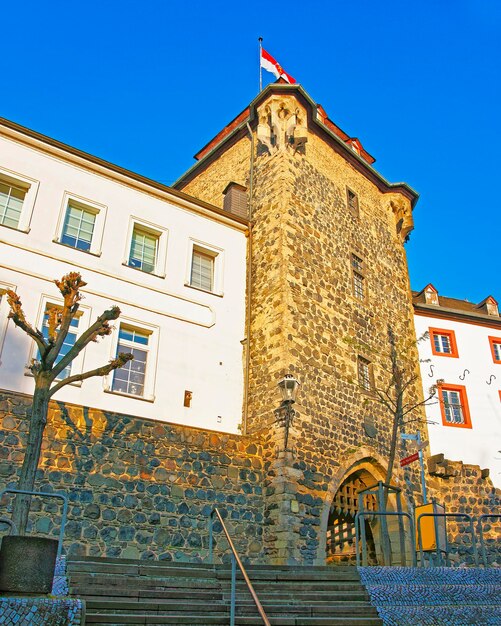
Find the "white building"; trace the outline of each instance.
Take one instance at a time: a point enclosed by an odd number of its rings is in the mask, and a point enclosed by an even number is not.
[[[72,364],[72,374],[94,368],[114,358],[118,350],[135,352],[135,360],[106,379],[96,378],[62,388],[54,399],[116,412],[236,433],[242,416],[243,369],[242,344],[245,334],[246,236],[248,224],[244,217],[222,210],[0,118],[0,295],[13,288],[21,297],[27,318],[40,328],[47,308],[62,302],[53,280],[72,270],[79,271],[87,283],[75,333],[81,332],[104,310],[115,304],[123,311],[111,336],[88,346]],[[36,354],[34,343],[7,319],[8,307],[4,294],[0,306],[0,389],[33,393],[33,379],[25,367]]]
[[[467,464],[475,464],[490,470],[490,476],[495,486],[501,487],[501,319],[496,301],[491,295],[479,304],[441,296],[430,283],[420,293],[414,293],[415,325],[418,339],[427,331],[430,337],[418,343],[424,392],[433,384],[439,380],[438,402],[427,406],[426,412],[429,424],[430,451],[432,455],[443,453],[448,460],[460,460]]]

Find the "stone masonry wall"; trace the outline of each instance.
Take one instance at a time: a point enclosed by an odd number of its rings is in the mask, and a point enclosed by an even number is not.
[[[70,502],[65,547],[69,554],[198,561],[207,555],[208,539],[208,515],[215,505],[222,509],[237,547],[244,557],[257,561],[262,553],[263,498],[262,494],[263,468],[261,444],[258,437],[249,438],[196,429],[56,402],[52,402],[45,436],[37,486],[41,490],[67,492]],[[16,487],[16,473],[22,461],[27,428],[26,416],[30,405],[30,397],[3,391],[0,395],[0,487]],[[58,535],[61,517],[60,506],[49,500],[33,502],[34,530],[43,534]],[[219,548],[224,549],[225,542],[221,538]],[[215,540],[222,537],[219,528]]]
[[[310,125],[304,150],[292,151],[281,133],[280,119],[306,120],[307,116],[302,100],[293,95],[284,94],[264,100],[258,107],[257,116],[263,128],[270,114],[275,121],[276,143],[268,151],[259,144],[257,130],[254,176],[249,411],[248,431],[267,431],[266,473],[265,548],[269,560],[310,563],[321,561],[325,532],[325,513],[340,481],[340,468],[355,472],[358,463],[373,464],[374,481],[383,478],[388,456],[392,416],[373,396],[362,391],[358,383],[357,356],[361,355],[373,363],[375,384],[382,389],[388,385],[391,369],[389,354],[391,333],[401,362],[406,362],[409,378],[417,372],[418,362],[409,285],[405,253],[389,200],[410,204],[401,194],[385,193],[330,146]],[[298,414],[289,439],[293,454],[277,455],[282,435],[274,426],[272,409],[280,403],[275,385],[285,373],[293,373],[302,383],[295,408]],[[226,168],[227,160],[240,153],[236,144],[199,174],[184,190],[214,202],[216,185],[224,185],[234,174]],[[363,259],[367,299],[361,302],[353,293],[351,254]],[[360,211],[356,218],[347,207],[346,186],[358,194]],[[396,479],[405,488],[405,476],[412,485],[417,483],[414,467],[405,472],[395,470]],[[408,401],[414,403],[423,398],[419,378],[409,389]],[[424,413],[416,411],[411,429],[424,428]],[[369,435],[365,423],[373,423],[376,432]],[[248,142],[241,140],[241,152],[248,149]],[[286,118],[293,111],[295,118]]]
[[[444,505],[446,513],[464,513],[475,517],[475,528],[477,528],[476,520],[482,515],[496,514],[501,516],[501,490],[494,487],[489,477],[479,467],[445,459],[436,459],[439,455],[430,458],[428,465],[429,474],[428,485],[431,497],[435,498],[438,503]],[[471,546],[471,536],[464,521],[456,520],[451,518],[447,522],[449,540],[454,562],[458,564],[466,563],[471,565],[474,561]],[[488,564],[501,567],[501,517],[491,519],[487,519],[483,522],[484,536]]]

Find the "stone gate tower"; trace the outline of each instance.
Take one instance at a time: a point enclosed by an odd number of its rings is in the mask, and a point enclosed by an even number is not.
[[[330,548],[326,538],[343,535],[343,520],[354,511],[354,502],[346,504],[355,487],[383,479],[387,464],[392,416],[375,398],[371,389],[388,387],[391,374],[390,352],[393,344],[401,359],[407,358],[410,374],[418,364],[417,353],[400,351],[415,342],[410,291],[404,243],[413,226],[412,209],[418,194],[405,184],[390,184],[373,167],[374,160],[358,140],[342,132],[300,86],[277,83],[270,85],[196,156],[198,162],[175,184],[178,189],[233,212],[248,206],[252,228],[249,234],[249,280],[248,358],[245,431],[263,431],[268,445],[264,542],[269,562],[324,563]],[[289,438],[289,451],[283,452],[283,428],[275,423],[274,410],[279,402],[276,383],[286,372],[295,375],[302,385],[295,408],[297,413]],[[418,401],[420,392],[418,383],[409,392]],[[331,556],[344,552],[337,539]],[[336,497],[341,486],[345,495]],[[404,486],[401,475],[394,478]]]

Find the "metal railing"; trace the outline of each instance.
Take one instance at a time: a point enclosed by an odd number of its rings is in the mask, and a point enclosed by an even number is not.
[[[416,557],[415,540],[413,531],[412,516],[408,513],[400,511],[359,511],[355,516],[355,545],[357,566],[363,565],[368,566],[367,553],[367,546],[365,534],[365,525],[361,523],[367,517],[373,517],[381,516],[385,521],[388,516],[394,516],[401,520],[405,517],[409,520],[410,528],[411,557],[413,566],[417,566]],[[405,539],[400,531],[400,543],[403,566],[406,562]],[[361,560],[359,547],[360,535],[362,535],[362,558]],[[383,555],[385,559],[390,559],[385,555]],[[383,547],[387,544],[383,543]]]
[[[501,514],[482,514],[478,519],[478,532],[480,543],[481,548],[482,560],[484,567],[488,567],[487,557],[484,536],[483,524],[483,520],[492,519],[497,519],[501,520]]]
[[[209,517],[209,559],[212,564],[214,561],[213,556],[214,530],[213,532],[214,519],[216,516],[221,525],[231,550],[231,593],[230,616],[230,626],[235,626],[236,589],[236,566],[238,565],[243,577],[261,618],[265,626],[271,626],[267,616],[258,598],[243,564],[238,554],[221,515],[218,509],[214,508]]]
[[[6,493],[10,493],[23,495],[38,496],[48,498],[55,498],[63,500],[63,508],[60,531],[59,534],[57,555],[58,559],[62,553],[64,533],[66,524],[68,507],[68,498],[66,494],[61,494],[55,493],[20,490],[12,488],[6,488],[0,492],[0,501]],[[9,523],[13,526],[12,522]]]
[[[427,517],[434,517],[436,546],[437,563],[440,567],[443,563],[442,551],[446,554],[445,563],[449,566],[449,547],[447,533],[446,529],[444,534],[445,540],[445,546],[441,549],[440,542],[440,534],[437,522],[439,517],[444,519],[451,518],[462,519],[467,520],[471,535],[471,544],[475,565],[478,566],[478,554],[477,550],[472,516],[464,513],[438,513],[423,513],[418,516],[416,520],[416,524],[420,557],[420,564],[424,567],[424,557],[422,537],[421,526],[421,519]]]

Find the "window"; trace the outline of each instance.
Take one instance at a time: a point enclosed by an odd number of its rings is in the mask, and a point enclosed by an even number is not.
[[[191,268],[190,285],[208,291],[213,291],[214,283],[214,256],[194,247],[193,251]]]
[[[352,274],[353,288],[353,292],[356,298],[360,300],[366,300],[366,292],[364,270],[364,262],[357,254],[352,254],[351,257]]]
[[[101,254],[101,247],[106,217],[107,207],[94,201],[70,193],[65,191],[63,198],[54,242],[98,256]]]
[[[224,252],[219,248],[198,242],[194,240],[190,240],[187,273],[185,285],[221,296],[223,295],[223,278],[222,273]]]
[[[152,234],[142,230],[138,227],[135,227],[132,234],[131,244],[128,265],[149,273],[154,273],[156,265],[158,244],[158,237]]]
[[[359,217],[359,203],[357,194],[348,188],[347,189],[347,205],[349,210],[354,217]]]
[[[67,354],[74,345],[76,341],[79,324],[79,316],[77,315],[71,322],[69,331],[66,336],[57,358],[56,359],[55,364],[59,363],[63,357]],[[58,312],[56,311],[61,311],[61,307],[47,303],[45,310],[42,327],[42,333],[45,339],[48,340],[49,332],[49,315],[51,311]],[[69,363],[59,374],[56,378],[56,380],[61,380],[71,375],[72,363]],[[36,359],[40,360],[40,354],[38,350]]]
[[[29,232],[29,225],[36,195],[38,188],[38,182],[34,180],[2,168],[0,168],[0,226],[4,226],[25,232]]]
[[[90,251],[96,218],[95,212],[91,211],[84,207],[76,205],[73,201],[69,201],[67,209],[61,239],[61,243],[85,251]]]
[[[491,349],[492,356],[494,363],[501,363],[501,338],[489,336],[489,341]]]
[[[0,224],[17,229],[19,223],[23,205],[26,194],[26,190],[4,182],[0,181]]]
[[[372,391],[373,387],[373,377],[372,364],[366,359],[358,355],[357,365],[358,369],[358,377],[360,386],[366,391]]]
[[[122,368],[115,370],[113,376],[112,391],[138,396],[144,396],[150,338],[151,333],[144,330],[121,324],[119,332],[116,356],[120,353],[132,353],[134,357],[133,361],[128,361]]]
[[[455,336],[455,332],[451,330],[434,328],[429,328],[430,340],[431,341],[432,353],[437,356],[458,357],[458,351]]]
[[[439,386],[439,398],[443,425],[448,426],[471,428],[471,422],[466,392],[466,387],[458,385],[444,385]]]
[[[133,217],[131,217],[129,224],[129,229],[124,264],[128,266],[159,277],[165,277],[165,269],[167,250],[167,243],[168,231],[164,228],[150,223],[144,220]]]

